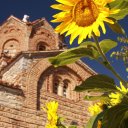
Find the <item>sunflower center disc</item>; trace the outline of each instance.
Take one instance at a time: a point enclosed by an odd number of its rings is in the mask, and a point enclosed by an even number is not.
[[[89,26],[94,22],[95,22],[97,18],[99,13],[97,7],[94,2],[93,0],[80,0],[74,7],[73,12],[73,16],[74,20],[77,24],[78,25],[83,27],[88,26]]]

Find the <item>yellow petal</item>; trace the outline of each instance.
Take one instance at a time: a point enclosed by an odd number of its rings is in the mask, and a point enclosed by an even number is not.
[[[115,14],[120,12],[120,9],[112,9],[114,10],[110,10],[110,14]]]
[[[71,15],[70,13],[66,12],[61,12],[59,13],[55,14],[57,15],[53,15],[53,18],[63,18],[67,16],[68,14],[68,16]]]
[[[111,20],[107,18],[104,18],[104,22],[105,21],[111,24],[113,24],[115,23]]]
[[[86,39],[87,35],[88,35],[88,31],[85,31],[88,29],[83,28],[83,29],[80,35],[79,36],[78,40],[78,44],[82,43],[83,40]]]
[[[65,5],[72,6],[74,5],[72,1],[66,0],[56,0],[56,1]]]
[[[72,26],[70,26],[70,28],[66,35],[67,36],[71,34],[77,30],[78,28],[79,30],[79,26],[75,24],[72,24]],[[74,26],[74,27],[73,28],[73,26]],[[72,28],[71,29],[71,27],[72,27]]]
[[[70,43],[71,44],[72,44],[75,38],[79,35],[80,35],[83,29],[82,27],[80,28],[73,33],[71,34]]]
[[[52,8],[65,11],[69,11],[73,8],[71,6],[59,4],[55,4],[51,6]]]
[[[70,15],[66,15],[66,16],[61,18],[57,18],[53,20],[50,21],[54,23],[57,22],[63,22],[67,20],[70,20],[71,19]]]
[[[71,21],[72,20],[66,20],[68,21],[63,22],[58,26],[54,29],[58,32],[64,31],[62,30],[66,29],[64,28],[67,27],[67,24],[68,26]]]

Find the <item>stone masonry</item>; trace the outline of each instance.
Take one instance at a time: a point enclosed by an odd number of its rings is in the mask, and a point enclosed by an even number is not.
[[[11,15],[0,27],[0,90],[0,128],[44,128],[46,123],[46,113],[42,109],[46,102],[55,100],[59,102],[59,109],[58,111],[59,115],[65,118],[65,124],[77,124],[79,128],[83,126],[87,122],[89,115],[87,111],[87,108],[90,103],[83,100],[84,93],[78,93],[73,91],[74,88],[91,75],[97,74],[90,68],[80,60],[72,64],[67,65],[56,68],[48,61],[48,58],[56,55],[67,49],[66,48],[63,39],[63,37],[55,33],[54,30],[46,20],[45,17],[32,22],[25,22]]]

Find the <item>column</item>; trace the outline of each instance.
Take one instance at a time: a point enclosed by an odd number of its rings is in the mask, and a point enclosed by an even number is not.
[[[59,96],[63,96],[63,83],[59,83],[58,88],[58,94]]]

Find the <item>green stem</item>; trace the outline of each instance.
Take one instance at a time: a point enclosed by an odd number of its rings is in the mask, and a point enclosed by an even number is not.
[[[99,44],[99,42],[97,37],[93,32],[93,37],[94,39],[98,50],[104,60],[106,64],[104,64],[106,68],[110,70],[123,84],[126,88],[127,86],[127,82],[120,77],[120,76],[114,69],[111,65],[104,53],[101,48]],[[107,67],[106,65],[107,63]]]

